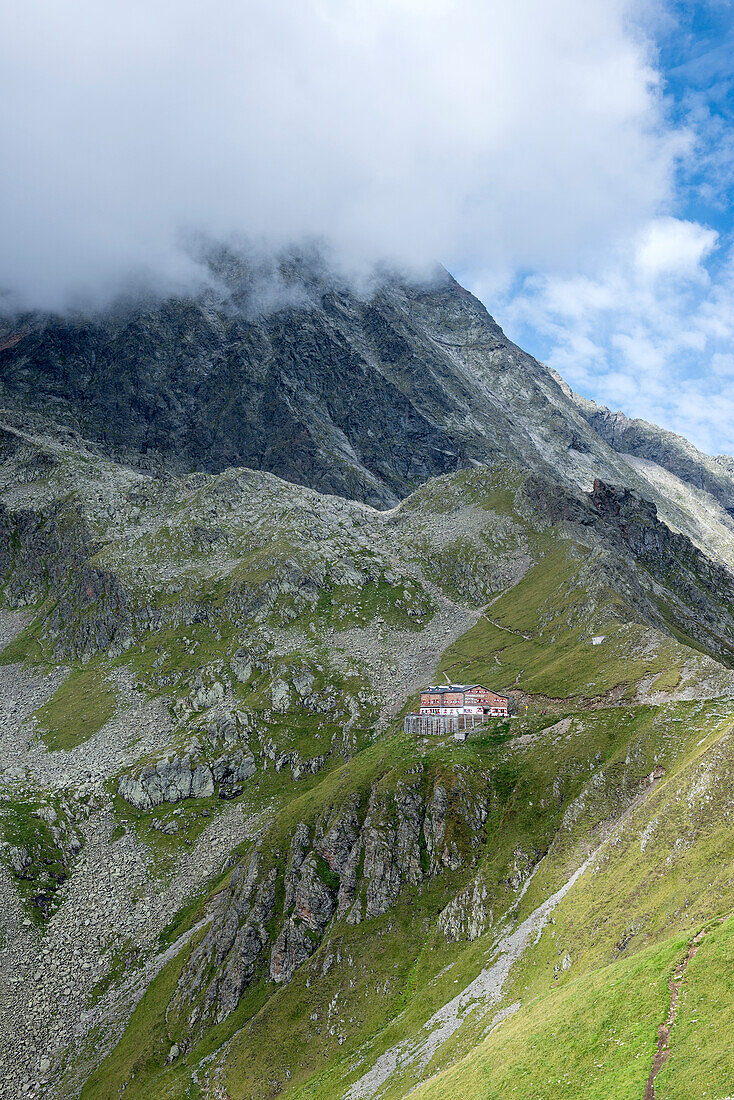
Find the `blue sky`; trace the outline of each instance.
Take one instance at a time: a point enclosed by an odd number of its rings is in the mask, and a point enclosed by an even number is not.
[[[709,453],[734,453],[734,83],[734,13],[729,2],[703,2],[651,7],[637,28],[644,36],[649,63],[658,77],[658,132],[682,139],[672,160],[669,191],[628,236],[623,233],[609,251],[601,250],[589,261],[564,268],[513,271],[504,282],[469,271],[465,275],[512,338],[546,364],[556,368],[578,392],[616,410],[653,421],[684,435]]]

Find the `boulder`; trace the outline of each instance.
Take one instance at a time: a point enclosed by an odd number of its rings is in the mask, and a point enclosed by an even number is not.
[[[205,761],[192,761],[189,756],[167,758],[147,767],[137,776],[122,776],[118,784],[118,794],[128,802],[140,810],[148,810],[165,802],[176,803],[187,798],[201,798],[214,796],[216,784],[224,784],[230,787],[236,783],[242,783],[256,772],[255,759],[249,749],[243,748],[217,758],[211,765]],[[230,794],[222,797],[235,797]]]
[[[15,846],[11,845],[8,849],[8,854],[11,868],[13,872],[17,877],[26,879],[30,877],[28,870],[31,866],[32,861],[29,851],[23,846]]]

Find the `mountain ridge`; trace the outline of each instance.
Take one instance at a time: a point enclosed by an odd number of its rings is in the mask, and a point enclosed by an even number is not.
[[[731,474],[734,470],[734,457],[726,455],[707,456],[681,435],[640,419],[627,417],[623,412],[614,412],[573,392],[556,371],[550,370],[552,375],[591,425],[614,450],[653,462],[700,489],[707,489],[731,514],[734,500],[734,487],[731,483]]]
[[[180,473],[196,468],[215,472],[233,464],[265,469],[294,482],[388,508],[432,476],[502,456],[588,491],[597,475],[651,498],[670,526],[734,559],[734,476],[723,459],[712,459],[658,428],[630,426],[576,395],[550,371],[509,341],[481,304],[443,271],[429,285],[406,286],[392,279],[358,294],[312,257],[263,273],[230,254],[217,256],[215,267],[227,294],[167,301],[103,313],[94,318],[19,320],[23,337],[1,352],[0,402],[12,424],[48,433],[56,422],[111,457],[154,471]],[[666,470],[721,506],[712,531],[690,523],[690,499],[677,508],[675,487],[662,484],[658,470]],[[268,313],[257,307],[263,278],[276,282]]]
[[[731,839],[734,712],[734,541],[725,462],[682,451],[650,428],[615,437],[606,418],[505,338],[480,304],[448,278],[425,289],[389,283],[358,296],[311,262],[280,272],[267,321],[248,315],[253,273],[228,258],[231,302],[160,304],[146,320],[55,322],[6,349],[0,453],[0,988],[0,1081],[9,1096],[65,1100],[317,1100],[489,1095],[623,1100],[644,1093],[671,998],[668,983],[696,936],[703,945],[681,980],[681,1005],[695,1004],[671,1029],[671,1058],[654,1083],[660,1100],[725,1095],[734,1073],[726,1021],[734,867]],[[509,695],[513,718],[489,724],[466,741],[407,736],[401,719],[433,677],[485,683]],[[229,464],[228,424],[215,416],[241,387],[264,397],[238,442],[286,473]],[[171,381],[188,403],[160,414],[171,458],[134,452]],[[282,413],[282,436],[266,446],[268,392]],[[376,430],[374,404],[395,398],[399,411]],[[354,387],[366,377],[369,400],[354,404]],[[191,470],[205,452],[220,470]],[[110,409],[119,417],[106,437],[100,426]]]

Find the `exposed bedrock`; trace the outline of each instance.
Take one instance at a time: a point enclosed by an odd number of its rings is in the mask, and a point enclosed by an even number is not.
[[[326,820],[298,823],[285,847],[269,848],[267,837],[233,873],[229,886],[214,899],[210,925],[185,967],[169,1011],[169,1019],[178,1018],[185,1038],[177,1041],[191,1044],[208,1024],[221,1020],[233,1011],[246,987],[258,976],[282,985],[291,981],[297,968],[317,950],[335,922],[344,919],[352,925],[380,916],[398,904],[407,890],[419,888],[434,876],[470,867],[482,849],[488,809],[488,792],[470,788],[460,775],[439,782],[418,769],[389,788],[377,783],[365,804],[355,794]]]
[[[216,787],[224,788],[228,785],[243,782],[255,774],[256,766],[253,754],[245,748],[220,757],[212,762],[192,760],[189,756],[166,758],[144,768],[139,774],[121,777],[118,784],[118,793],[128,802],[140,810],[149,810],[164,803],[176,803],[185,799],[213,796]]]

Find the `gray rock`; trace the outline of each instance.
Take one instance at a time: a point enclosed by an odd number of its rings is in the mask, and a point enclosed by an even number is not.
[[[289,709],[291,702],[291,694],[288,686],[282,679],[276,678],[271,685],[271,697],[273,709],[278,712],[284,713]]]
[[[27,849],[23,846],[14,846],[12,845],[8,847],[8,855],[11,868],[16,877],[25,878],[31,877],[27,873],[32,864],[31,856]]]
[[[211,764],[211,771],[215,782],[229,781],[242,783],[255,774],[256,764],[254,756],[248,748],[242,748],[218,758]]]
[[[268,925],[274,915],[276,894],[276,870],[262,867],[260,855],[256,849],[245,866],[234,869],[228,888],[216,897],[212,921],[200,943],[193,951],[183,971],[169,1009],[169,1018],[179,1017],[186,1030],[185,1050],[192,1046],[207,1024],[225,1019],[236,1007],[242,994],[254,976],[260,959],[269,941]],[[201,997],[201,1009],[196,1003]]]
[[[208,797],[214,794],[214,781],[211,769],[208,765],[203,763],[196,766],[191,776],[190,793],[191,797]]]
[[[484,934],[493,922],[493,912],[486,906],[487,892],[486,886],[478,880],[470,884],[457,894],[440,914],[437,924],[448,940],[455,941],[465,939],[471,941]]]
[[[223,684],[217,681],[211,684],[202,684],[196,687],[188,698],[189,705],[194,710],[205,710],[216,706],[222,703],[225,696],[225,692]]]
[[[244,651],[237,651],[230,660],[230,667],[234,676],[239,682],[244,683],[249,681],[253,673],[253,663]]]
[[[132,805],[142,810],[148,810],[165,802],[176,803],[190,797],[199,798],[214,796],[216,783],[242,783],[257,771],[254,757],[247,747],[219,757],[211,765],[204,761],[194,762],[187,756],[164,759],[146,768],[137,776],[122,776],[118,784],[118,794]]]
[[[233,466],[268,469],[289,480],[382,507],[391,505],[422,481],[501,454],[541,468],[569,466],[569,447],[599,456],[600,440],[544,367],[512,345],[481,304],[439,268],[420,286],[388,280],[365,299],[320,261],[310,264],[281,257],[272,261],[272,283],[279,282],[287,265],[290,307],[269,312],[258,309],[260,276],[246,256],[219,253],[208,258],[214,275],[206,297],[179,297],[131,310],[102,312],[94,318],[37,316],[20,342],[4,350],[0,398],[4,408],[17,409],[75,424],[83,420],[85,433],[123,460],[184,472],[196,468],[214,472]],[[208,523],[198,544],[216,542],[216,524]],[[340,576],[357,584],[360,573],[345,563]],[[530,408],[536,413],[532,432],[523,428]],[[319,409],[319,429],[315,434],[312,409]],[[131,501],[126,512],[134,522],[136,504]],[[248,320],[232,325],[235,313]]]
[[[244,789],[242,785],[238,784],[233,784],[223,783],[219,785],[218,794],[219,798],[223,800],[232,800],[238,797],[242,794]]]
[[[293,686],[301,698],[305,698],[311,694],[315,682],[313,674],[309,670],[304,668],[293,674],[291,678]]]
[[[377,916],[387,911],[396,901],[403,885],[417,885],[423,878],[420,861],[420,839],[424,807],[417,782],[410,784],[400,784],[392,799],[380,792],[373,795],[364,828],[364,876],[367,884],[365,913],[367,917]]]
[[[319,944],[310,933],[309,929],[304,922],[290,917],[279,933],[271,953],[270,968],[269,972],[271,980],[279,983],[286,984],[290,981],[297,967],[311,955]]]
[[[296,968],[315,951],[319,944],[324,929],[336,910],[336,895],[320,877],[315,853],[304,856],[303,851],[308,841],[308,831],[305,826],[299,825],[291,848],[291,863],[286,878],[285,910],[292,906],[293,910],[283,925],[271,953],[270,974],[272,980],[284,984],[290,981]]]
[[[316,844],[316,848],[329,865],[331,869],[341,875],[348,864],[350,855],[358,841],[360,836],[360,825],[356,811],[359,805],[359,799],[356,795],[344,810],[339,813],[324,835]]]

